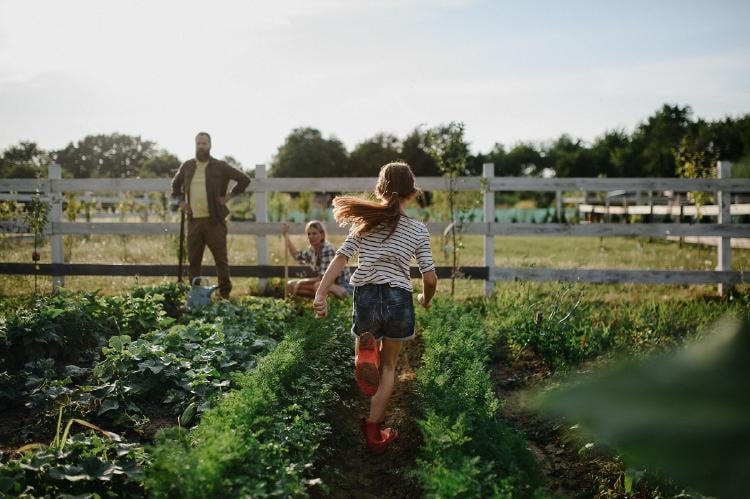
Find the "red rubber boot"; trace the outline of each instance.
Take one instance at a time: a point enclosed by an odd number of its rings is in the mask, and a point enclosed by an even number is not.
[[[363,418],[361,424],[361,429],[366,441],[367,446],[371,453],[378,455],[384,453],[390,443],[394,441],[398,438],[398,432],[392,428],[381,428],[384,423],[370,422]]]

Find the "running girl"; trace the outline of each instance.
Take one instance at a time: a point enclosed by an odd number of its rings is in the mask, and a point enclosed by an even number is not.
[[[354,297],[352,333],[355,337],[355,376],[360,389],[371,398],[369,416],[362,421],[362,430],[368,447],[374,453],[382,453],[398,435],[395,429],[384,428],[385,412],[394,387],[396,363],[403,344],[415,336],[415,320],[410,273],[410,262],[415,256],[422,276],[424,292],[418,295],[418,302],[427,309],[436,290],[437,280],[431,251],[428,231],[424,224],[405,215],[404,208],[417,194],[414,174],[406,163],[396,162],[383,165],[374,191],[379,202],[346,196],[336,197],[333,202],[335,219],[342,224],[351,224],[350,233],[326,271],[315,295],[314,308],[317,317],[325,317],[327,313],[327,293],[339,274],[353,255],[359,251],[358,267],[351,277],[351,283],[354,287]]]

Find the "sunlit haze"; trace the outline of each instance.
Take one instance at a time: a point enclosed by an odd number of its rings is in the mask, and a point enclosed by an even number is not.
[[[421,1],[286,0],[273,2],[103,1],[0,1],[0,148],[28,139],[47,149],[60,148],[89,134],[121,132],[152,140],[184,159],[193,155],[192,136],[201,129],[212,133],[215,155],[233,155],[246,166],[269,161],[293,127],[310,126],[341,139],[348,148],[382,131],[402,137],[419,124],[433,126],[454,120],[466,122],[466,135],[474,151],[488,151],[496,142],[545,141],[565,133],[590,141],[609,128],[631,129],[665,103],[691,106],[697,117],[713,119],[750,112],[750,3],[738,1],[572,2]]]

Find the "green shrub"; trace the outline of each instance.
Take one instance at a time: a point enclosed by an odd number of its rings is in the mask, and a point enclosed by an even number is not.
[[[350,386],[351,339],[344,326],[346,314],[345,305],[335,306],[328,323],[317,322],[308,314],[288,324],[285,337],[273,352],[261,360],[256,369],[237,377],[239,389],[230,393],[214,408],[205,413],[199,426],[191,433],[181,430],[162,431],[153,452],[153,465],[148,469],[146,485],[148,492],[156,497],[264,497],[271,496],[292,497],[305,495],[313,477],[309,476],[318,447],[330,432],[330,413],[339,398],[339,394]]]
[[[51,295],[35,296],[20,305],[16,310],[8,313],[0,331],[0,369],[15,373],[27,363],[47,359],[53,359],[60,371],[66,364],[90,364],[98,358],[99,349],[106,344],[108,338],[114,335],[125,335],[136,338],[148,332],[170,326],[179,315],[179,307],[184,300],[186,286],[176,284],[165,284],[144,288],[134,288],[129,293],[119,296],[100,297],[95,293],[71,293],[64,290]]]
[[[498,341],[504,342],[517,357],[531,353],[552,369],[572,366],[610,352],[631,355],[639,355],[647,352],[665,350],[681,344],[686,338],[704,329],[727,311],[749,309],[746,300],[738,299],[728,303],[710,298],[698,298],[691,300],[665,298],[640,300],[636,297],[614,302],[607,299],[601,287],[577,284],[541,286],[526,283],[503,288],[486,306],[490,334]],[[626,296],[633,291],[625,286],[622,292]]]
[[[185,303],[189,286],[183,283],[170,283],[172,282],[149,286],[137,286],[130,290],[130,295],[135,298],[142,298],[149,295],[159,295],[161,298],[162,307],[167,316],[177,319],[182,313],[182,308]]]
[[[97,350],[105,337],[102,325],[102,310],[95,293],[72,294],[65,291],[54,295],[36,297],[30,301],[28,305],[8,314],[0,332],[0,369],[14,373],[21,369],[26,363],[48,358],[53,359],[59,365],[77,362],[91,362],[95,357]]]
[[[273,349],[278,342],[269,336],[281,337],[286,322],[293,312],[284,302],[250,298],[239,304],[227,301],[213,304],[192,315],[184,314],[178,324],[165,328],[173,319],[154,314],[163,326],[134,339],[127,335],[112,335],[101,351],[101,359],[90,368],[69,365],[56,373],[48,359],[26,364],[25,396],[29,407],[46,416],[49,425],[56,414],[56,406],[63,405],[77,417],[92,418],[112,429],[140,431],[149,421],[143,411],[144,404],[159,405],[168,409],[175,416],[195,402],[199,414],[209,408],[215,396],[230,389],[233,371],[253,369],[258,359]],[[126,295],[127,300],[143,303],[153,295],[136,298]]]
[[[82,432],[74,435],[68,439],[64,448],[46,447],[37,450],[25,452],[19,459],[13,460],[0,466],[0,496],[27,497],[60,497],[68,495],[85,495],[85,497],[143,497],[142,483],[143,475],[142,466],[147,462],[143,447],[134,444],[122,442],[87,432]]]
[[[427,495],[434,497],[460,497],[517,496],[526,497],[532,495],[539,480],[539,472],[522,436],[511,429],[501,420],[498,412],[501,402],[495,395],[488,371],[490,344],[483,328],[482,319],[478,309],[470,304],[437,302],[430,311],[420,315],[420,324],[423,332],[424,346],[422,365],[417,373],[418,394],[425,413],[419,422],[424,441],[418,461],[417,474]]]
[[[11,376],[4,372],[0,378],[0,395],[11,388],[11,383],[26,380],[21,398],[39,417],[34,430],[38,434],[54,428],[48,416],[58,416],[63,405],[66,417],[83,416],[107,429],[140,430],[148,420],[139,406],[143,401],[171,408],[181,424],[188,426],[222,394],[230,391],[232,378],[242,379],[247,376],[237,373],[254,370],[258,359],[273,349],[278,342],[270,337],[282,337],[286,328],[296,329],[296,311],[283,301],[250,298],[240,302],[220,302],[180,318],[180,324],[147,332],[133,341],[128,335],[112,335],[102,350],[102,359],[89,368],[69,365],[59,368],[53,358],[44,358],[26,363],[24,372]],[[25,455],[0,466],[0,496],[25,494],[29,497],[74,494],[115,497],[143,496],[143,468],[148,464],[147,453],[141,444],[127,444],[81,433],[71,437],[64,449],[53,446],[29,449]],[[323,418],[314,409],[320,405],[320,400],[331,401],[333,384],[326,382],[315,364],[288,375],[303,387],[317,386],[321,389],[311,395],[319,404],[308,403],[304,391],[298,398],[303,405],[288,404],[277,412],[285,418],[275,430],[279,442],[285,441],[286,430],[304,422],[304,431],[296,432],[309,440],[298,439],[296,446],[312,450],[325,428],[316,427]],[[344,376],[344,365],[325,367],[334,376]],[[270,400],[277,396],[272,392],[279,387],[271,379],[265,393]],[[141,294],[134,298],[129,294],[127,299],[143,302],[157,295]],[[111,300],[106,305],[119,304],[129,307],[125,301]],[[4,395],[19,397],[18,388]],[[321,352],[335,361],[337,353]],[[317,345],[305,343],[305,347],[314,350]],[[320,332],[318,340],[331,333]]]

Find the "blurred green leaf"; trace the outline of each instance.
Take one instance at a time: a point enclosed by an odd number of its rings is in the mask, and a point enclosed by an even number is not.
[[[592,436],[622,452],[624,459],[632,466],[646,466],[665,472],[683,484],[694,486],[703,492],[724,497],[746,497],[750,486],[750,390],[750,321],[741,322],[726,320],[704,341],[676,353],[629,361],[611,367],[594,376],[558,390],[537,396],[535,402],[538,409],[547,414],[566,417],[581,424]]]

